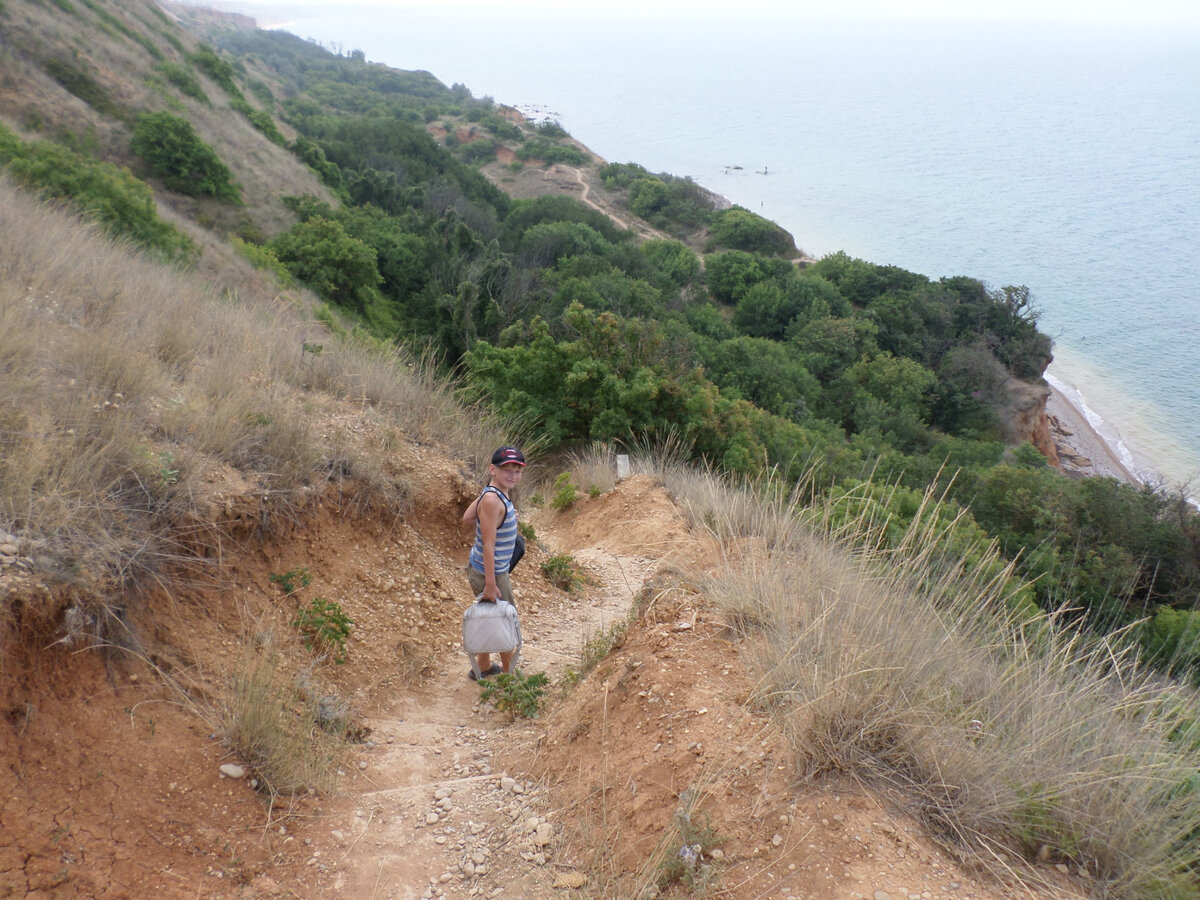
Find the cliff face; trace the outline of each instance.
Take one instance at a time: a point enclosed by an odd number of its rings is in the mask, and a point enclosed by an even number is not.
[[[1017,444],[1028,440],[1055,468],[1061,469],[1061,464],[1053,437],[1046,406],[1051,390],[1048,384],[1013,381],[1009,386],[1010,411],[1008,427],[1010,431],[1009,439]]]

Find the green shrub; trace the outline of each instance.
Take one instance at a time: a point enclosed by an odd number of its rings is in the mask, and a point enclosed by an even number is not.
[[[276,103],[276,99],[269,86],[263,82],[258,80],[253,80],[247,83],[249,88],[264,107],[274,107]]]
[[[221,161],[214,150],[200,139],[188,121],[164,112],[140,114],[135,125],[132,149],[146,164],[152,175],[162,179],[167,188],[192,196],[209,196],[233,202],[240,202],[239,187],[233,182],[231,172]]]
[[[288,287],[294,282],[291,272],[278,258],[270,247],[244,240],[240,237],[234,236],[231,241],[235,251],[248,260],[257,268],[269,271],[274,275],[279,285],[283,287]]]
[[[349,636],[353,623],[338,603],[318,596],[299,610],[293,623],[304,636],[306,648],[332,651],[335,664],[343,664],[346,660],[345,642]]]
[[[546,119],[540,122],[533,127],[539,136],[553,140],[564,138],[570,136],[558,121]]]
[[[1152,616],[1140,626],[1138,634],[1144,653],[1149,660],[1159,668],[1182,674],[1190,674],[1193,680],[1200,679],[1200,611],[1172,609],[1160,604]]]
[[[502,118],[493,112],[481,118],[481,124],[488,129],[499,139],[510,141],[520,141],[523,137],[523,133],[519,126]]]
[[[226,61],[217,56],[213,48],[205,44],[201,44],[196,52],[187,58],[232,97],[241,98],[242,96],[234,81],[234,71],[231,65]]]
[[[316,172],[323,182],[331,188],[344,191],[345,184],[341,170],[337,164],[328,160],[322,148],[314,142],[304,137],[300,137],[290,145],[289,150]]]
[[[571,480],[571,473],[563,472],[555,479],[555,492],[550,502],[551,507],[558,510],[565,510],[571,507],[577,500],[579,496],[577,488]]]
[[[533,718],[537,716],[545,700],[546,686],[550,681],[545,671],[528,676],[517,671],[512,673],[504,672],[479,682],[481,691],[480,698],[482,702],[492,702],[497,710],[510,712],[517,717]]]
[[[557,163],[578,166],[582,166],[588,163],[588,157],[581,151],[573,146],[556,144],[541,138],[535,138],[525,142],[517,152],[517,156],[521,159],[538,159],[548,164]]]
[[[125,120],[127,114],[108,94],[106,90],[88,73],[68,62],[56,59],[45,59],[42,66],[49,75],[71,94],[77,97],[102,114],[116,119]]]
[[[715,215],[711,226],[711,246],[720,246],[732,249],[774,255],[790,256],[796,254],[796,247],[790,234],[775,223],[741,207],[735,206]]]
[[[463,160],[473,164],[494,159],[496,154],[496,143],[488,138],[483,140],[476,140],[463,146],[460,153]]]
[[[158,64],[155,69],[182,93],[207,105],[210,101],[199,80],[192,71],[181,64],[165,61]]]
[[[377,297],[382,278],[378,270],[376,251],[360,240],[348,234],[339,222],[318,216],[298,224],[275,240],[269,247],[295,277],[325,298],[363,313]]]
[[[142,247],[170,260],[185,261],[195,252],[195,245],[187,236],[159,218],[151,189],[126,169],[79,154],[63,146],[49,142],[33,142],[26,144],[0,126],[0,163],[13,178],[47,197],[69,199],[102,225],[110,234],[127,237]]]
[[[558,554],[552,556],[542,563],[541,570],[544,576],[552,585],[562,590],[569,592],[585,580],[574,558],[567,554]]]
[[[231,107],[246,117],[249,122],[275,144],[286,147],[287,143],[286,139],[280,131],[271,115],[263,110],[256,109],[243,99],[238,98],[231,101]]]

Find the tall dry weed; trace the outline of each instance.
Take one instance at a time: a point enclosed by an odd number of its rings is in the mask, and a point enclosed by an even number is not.
[[[249,652],[234,675],[223,711],[226,740],[242,759],[247,761],[272,797],[296,795],[310,790],[326,794],[336,785],[338,768],[348,759],[344,719],[330,713],[320,696],[307,689],[303,679],[286,672],[279,657],[269,651]]]

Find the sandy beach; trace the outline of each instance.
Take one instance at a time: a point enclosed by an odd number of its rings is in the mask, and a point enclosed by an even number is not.
[[[1063,470],[1069,474],[1088,476],[1110,476],[1135,486],[1141,485],[1140,481],[1121,461],[1105,441],[1091,426],[1081,411],[1071,404],[1061,392],[1052,387],[1046,406],[1051,431]]]

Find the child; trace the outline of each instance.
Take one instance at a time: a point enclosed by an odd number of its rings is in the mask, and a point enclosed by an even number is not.
[[[463,521],[467,526],[474,524],[476,534],[467,569],[473,596],[494,602],[499,598],[513,603],[509,571],[517,536],[517,512],[510,499],[512,491],[520,482],[526,463],[523,455],[517,447],[503,446],[493,453],[489,469],[490,483],[464,513]],[[478,661],[483,677],[510,671],[513,653],[501,653],[501,665],[492,665],[488,653],[479,654]],[[468,676],[475,679],[474,671]]]

